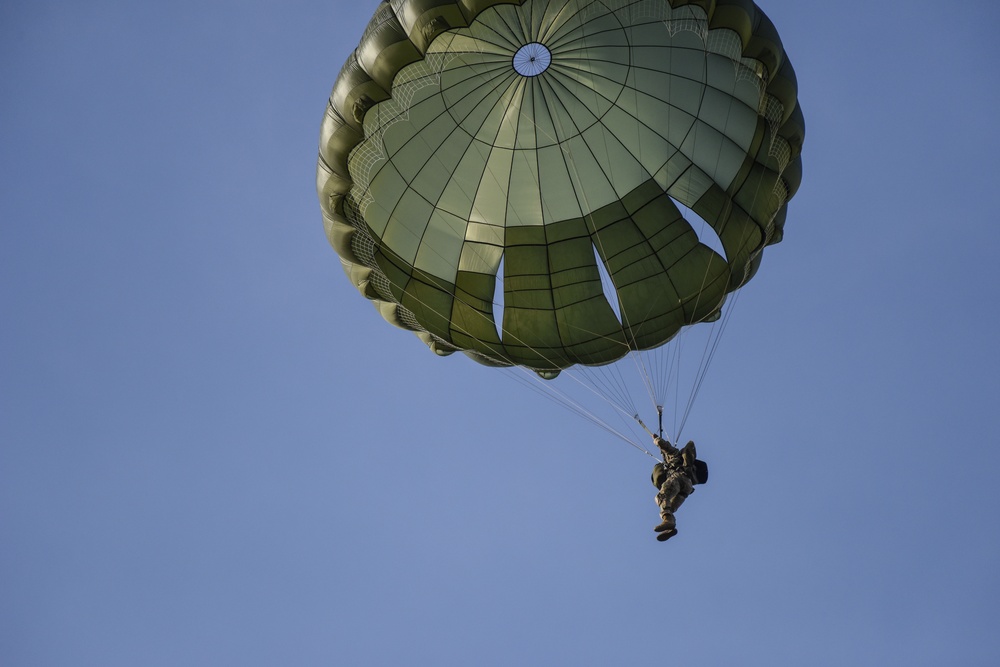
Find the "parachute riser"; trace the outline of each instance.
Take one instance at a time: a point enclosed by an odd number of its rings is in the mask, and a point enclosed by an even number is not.
[[[646,433],[652,437],[658,437],[655,433],[648,428],[641,418],[637,412],[633,417],[633,418],[640,426]],[[644,452],[655,459],[661,458],[654,455],[648,451]],[[661,418],[660,433],[659,437],[662,437],[662,420]]]
[[[658,421],[658,435],[651,430],[643,421],[637,412],[633,417],[633,418],[647,434],[654,438],[658,437],[663,439],[663,421],[662,406],[657,405]]]
[[[651,437],[655,437],[656,434],[651,431],[645,424],[638,414],[634,414],[633,418]]]

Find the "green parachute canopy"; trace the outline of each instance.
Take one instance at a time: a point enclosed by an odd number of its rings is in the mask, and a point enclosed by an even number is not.
[[[631,352],[662,346],[684,326],[717,318],[726,296],[753,277],[765,246],[781,240],[787,203],[799,185],[804,122],[796,100],[796,80],[774,26],[751,0],[394,0],[381,3],[334,85],[322,127],[317,183],[327,234],[352,282],[392,324],[414,331],[439,355],[461,350],[486,365],[522,365],[550,378],[571,365],[605,365]]]

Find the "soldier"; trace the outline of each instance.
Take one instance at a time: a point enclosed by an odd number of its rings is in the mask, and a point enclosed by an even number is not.
[[[652,474],[652,483],[658,490],[656,501],[660,509],[661,523],[653,529],[658,533],[657,541],[665,541],[677,534],[676,521],[674,514],[684,501],[694,490],[694,485],[707,482],[707,465],[697,459],[694,442],[690,441],[680,450],[672,446],[665,438],[653,435],[653,441],[662,452],[663,462],[655,465]]]

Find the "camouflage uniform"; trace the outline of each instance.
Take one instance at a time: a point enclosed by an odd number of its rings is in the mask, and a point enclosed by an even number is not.
[[[660,541],[665,541],[677,533],[674,513],[694,490],[696,479],[694,468],[696,453],[694,443],[690,441],[681,451],[674,447],[666,440],[654,435],[654,442],[660,449],[663,455],[664,461],[655,465],[652,474],[652,481],[658,492],[655,498],[660,510],[661,523],[653,529],[660,534],[656,537]]]

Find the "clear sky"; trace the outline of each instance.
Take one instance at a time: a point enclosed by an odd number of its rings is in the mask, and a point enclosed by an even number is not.
[[[13,666],[308,665],[1000,665],[1000,536],[996,405],[1000,390],[997,182],[1000,147],[1000,11],[993,2],[767,0],[762,6],[779,30],[797,72],[806,128],[803,186],[791,204],[784,241],[766,252],[762,270],[744,291],[685,430],[712,466],[712,478],[678,512],[680,535],[663,545],[652,539],[656,516],[648,457],[514,382],[461,356],[437,358],[413,336],[388,326],[348,283],[323,233],[314,175],[319,125],[331,85],[375,8],[373,2],[186,2],[6,0],[0,10],[0,663]]]

